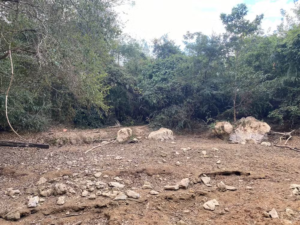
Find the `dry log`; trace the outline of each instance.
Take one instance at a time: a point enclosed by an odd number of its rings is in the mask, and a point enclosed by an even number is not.
[[[31,147],[38,148],[49,149],[49,145],[45,144],[38,144],[32,143],[18,142],[2,141],[0,141],[0,146],[15,147]]]

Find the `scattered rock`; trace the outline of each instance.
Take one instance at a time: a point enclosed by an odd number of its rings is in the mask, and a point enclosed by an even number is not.
[[[174,140],[173,131],[165,128],[161,128],[157,131],[151,132],[148,137],[148,139],[161,140]]]
[[[167,153],[163,152],[161,152],[160,156],[163,157],[167,157]]]
[[[68,190],[68,192],[72,194],[76,194],[76,191],[71,187],[69,187]]]
[[[126,186],[117,182],[111,182],[108,184],[110,187],[123,188]]]
[[[186,179],[182,179],[179,183],[178,186],[179,184],[179,188],[183,188],[187,189],[189,185],[190,180],[188,179],[190,178],[184,178]]]
[[[300,195],[300,185],[296,184],[291,184],[290,187],[291,190],[292,188],[292,194],[295,195]]]
[[[133,198],[136,199],[140,198],[140,194],[137,193],[133,191],[129,190],[128,191],[127,189],[126,194],[129,198]]]
[[[217,164],[221,164],[221,160],[219,160],[218,159]]]
[[[219,206],[219,204],[217,200],[213,199],[213,200],[208,201],[203,205],[204,209],[214,211],[216,206]]]
[[[104,189],[107,185],[105,182],[99,181],[95,183],[96,188],[99,189]]]
[[[109,192],[110,191],[106,192],[102,192],[101,196],[107,197],[114,198],[120,193],[119,191],[115,191]]]
[[[92,200],[96,199],[96,194],[92,194],[87,198],[91,200]]]
[[[154,195],[158,195],[160,193],[154,190],[151,190],[149,193],[149,194]]]
[[[249,186],[246,186],[246,190],[252,190],[253,188]]]
[[[94,177],[98,178],[103,174],[100,172],[97,173],[96,174],[95,172]]]
[[[209,184],[211,180],[211,178],[209,177],[201,177],[201,180],[205,185],[210,187],[212,185]]]
[[[232,186],[230,186],[226,185],[226,189],[230,191],[236,191],[238,189],[236,187]]]
[[[202,151],[202,153],[205,157],[207,154],[207,152],[206,151]]]
[[[41,190],[40,191],[40,196],[44,197],[48,197],[52,195],[53,195],[54,191],[52,188],[47,188],[49,189]]]
[[[16,211],[9,212],[9,213],[5,215],[5,219],[7,220],[16,221],[20,219],[21,217],[21,212],[20,214],[19,210],[14,210]]]
[[[119,143],[123,143],[129,140],[132,135],[132,129],[128,128],[123,128],[119,130],[117,134],[117,140]]]
[[[83,197],[89,196],[87,195],[89,194],[87,190],[84,190],[81,195]]]
[[[121,192],[113,199],[116,200],[126,200],[127,198],[127,196],[122,192]]]
[[[222,192],[228,191],[227,190],[227,188],[225,184],[221,181],[221,182],[217,184],[217,189]]]
[[[230,141],[233,143],[243,143],[243,142],[247,143],[252,143],[257,144],[255,143],[260,143],[267,137],[266,133],[270,132],[271,128],[267,123],[256,120],[254,117],[246,117],[248,118],[243,118],[239,120],[235,129],[230,135]]]
[[[186,225],[188,223],[186,223],[182,220],[181,220],[177,222],[177,225]]]
[[[288,217],[292,217],[295,216],[295,213],[292,209],[288,208],[286,210],[286,214]]]
[[[38,196],[34,196],[34,197],[29,198],[27,206],[29,207],[27,208],[34,208],[38,206],[39,201],[39,197]]]
[[[59,198],[58,196],[57,205],[64,205],[65,203],[65,196],[60,196]]]
[[[179,185],[178,184],[176,185],[168,185],[164,186],[164,189],[167,190],[179,190]]]
[[[115,177],[114,180],[118,181],[122,181],[124,179],[118,178],[120,177]]]
[[[228,139],[230,132],[231,134],[233,130],[233,126],[230,123],[225,121],[220,121],[222,122],[217,122],[215,125],[214,129],[212,131],[213,134],[224,139]]]
[[[58,195],[62,195],[66,193],[67,191],[67,186],[65,184],[61,183],[56,183],[58,184],[55,184],[54,190],[55,188],[55,193]]]
[[[152,186],[150,182],[145,181],[143,187],[141,188],[146,189],[152,189]]]
[[[41,185],[46,183],[47,181],[47,179],[43,177],[42,176],[36,184],[37,185]]]
[[[122,160],[124,158],[120,156],[116,156],[115,159],[118,160]]]
[[[271,145],[271,143],[269,142],[262,142],[261,145],[263,146],[270,147]]]
[[[270,217],[274,219],[279,218],[277,211],[273,208],[269,213]]]
[[[16,196],[16,195],[20,195],[20,190],[15,190],[12,188],[8,188],[6,193],[8,193],[6,194],[13,198],[17,197]]]
[[[186,152],[192,149],[189,147],[187,148],[182,148],[180,149],[184,152]]]
[[[181,164],[178,160],[175,164],[176,166],[180,166]]]

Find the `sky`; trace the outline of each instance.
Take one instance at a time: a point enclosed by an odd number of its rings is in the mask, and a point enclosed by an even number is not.
[[[232,8],[241,3],[245,3],[248,7],[249,10],[248,19],[254,19],[256,15],[264,14],[264,19],[262,25],[262,27],[267,33],[269,29],[272,34],[281,20],[280,8],[289,11],[294,5],[293,0],[134,0],[132,4],[128,4],[118,8],[124,25],[123,31],[127,34],[136,39],[142,39],[149,41],[162,36],[166,34],[179,45],[182,43],[183,36],[187,31],[194,32],[201,32],[207,35],[211,35],[213,33],[220,33],[224,32],[224,27],[220,19],[220,14],[223,13],[229,14]]]

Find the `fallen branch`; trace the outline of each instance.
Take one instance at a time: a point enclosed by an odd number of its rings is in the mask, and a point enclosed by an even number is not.
[[[87,150],[85,153],[86,154],[91,151],[95,149],[106,145],[110,143],[106,143],[104,144],[102,143],[98,145],[93,147],[92,148]]]
[[[271,134],[277,134],[281,135],[280,140],[281,143],[282,138],[287,138],[286,143],[285,141],[285,145],[286,145],[288,141],[292,138],[292,133],[296,130],[293,130],[289,132],[277,132],[271,131]]]
[[[0,146],[15,147],[33,147],[38,148],[49,149],[49,145],[45,144],[38,144],[30,143],[14,142],[4,141],[0,141]]]
[[[295,151],[300,152],[300,149],[298,148],[285,145],[273,145],[276,147],[283,148],[287,148]]]

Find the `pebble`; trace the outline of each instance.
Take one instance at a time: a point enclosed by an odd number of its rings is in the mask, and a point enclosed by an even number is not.
[[[292,217],[296,214],[295,213],[292,209],[288,208],[286,210],[286,214],[288,217]]]
[[[273,208],[269,213],[270,217],[274,219],[279,218],[277,211]]]
[[[246,186],[246,190],[251,190],[254,189],[250,186]]]
[[[124,158],[119,156],[118,156],[114,159],[118,160],[122,160]]]
[[[108,184],[110,187],[123,188],[126,186],[117,182],[111,182]]]
[[[122,192],[121,192],[113,199],[116,200],[126,200],[127,198],[127,196]]]
[[[13,188],[9,188],[7,191],[7,195],[8,195],[13,198],[16,196],[14,195],[20,195],[20,190],[14,190]]]
[[[208,153],[206,151],[202,151],[202,154],[205,155]]]
[[[138,194],[138,193],[131,190],[127,190],[126,193],[126,194],[129,198],[133,198],[136,199],[140,198],[140,194]]]
[[[176,185],[168,185],[164,186],[164,189],[167,190],[179,190],[179,185],[178,184]]]
[[[114,198],[121,192],[117,191],[113,191],[111,192],[102,192],[101,196],[107,197]]]
[[[178,160],[175,164],[176,166],[180,166],[181,164]]]
[[[149,193],[149,194],[154,195],[158,195],[160,193],[154,190],[151,190]]]
[[[29,207],[27,208],[34,208],[38,206],[39,201],[39,197],[38,196],[34,196],[34,197],[29,198],[27,206]]]
[[[152,186],[150,182],[145,181],[143,187],[141,188],[146,189],[152,189]]]
[[[118,181],[122,181],[124,179],[118,178],[120,177],[115,177],[114,180]]]
[[[188,179],[190,178],[184,178],[186,179],[182,179],[179,183],[180,184],[178,184],[180,188],[184,188],[187,189],[189,185],[190,180]]]
[[[60,196],[59,198],[58,196],[57,205],[64,205],[65,203],[65,196]]]
[[[65,184],[61,183],[56,183],[54,189],[55,187],[55,193],[58,195],[62,195],[66,193],[67,191],[67,186]]]
[[[37,185],[41,185],[46,183],[47,181],[47,179],[43,177],[42,176],[36,184]]]
[[[214,211],[216,206],[219,206],[219,204],[217,200],[215,199],[208,201],[207,202],[203,204],[204,209],[212,211]]]
[[[100,172],[97,173],[96,174],[95,172],[94,177],[98,178],[103,174]]]
[[[208,183],[210,183],[211,179],[210,177],[201,177],[202,182],[207,186],[212,186]]]
[[[99,181],[95,183],[96,188],[98,189],[102,189],[106,187],[107,185],[105,182]]]
[[[221,160],[219,160],[218,159],[217,164],[221,164]]]
[[[177,222],[177,225],[186,225],[188,223],[186,223],[182,220],[181,220]]]
[[[19,220],[21,217],[21,215],[19,211],[17,210],[15,211],[10,212],[5,215],[5,219],[15,221]]]
[[[218,186],[217,187],[219,191],[224,192],[227,190],[226,186],[222,181],[216,185]]]
[[[271,145],[271,143],[269,142],[262,142],[261,145],[263,146],[270,147]]]
[[[89,196],[88,195],[88,191],[86,190],[84,190],[81,195],[83,197]]]
[[[50,189],[42,190],[40,191],[40,195],[43,197],[48,197],[52,195],[54,191],[52,188],[48,188]]]
[[[96,194],[92,194],[87,198],[91,200],[92,200],[96,199]]]
[[[109,178],[109,176],[108,175],[104,175],[103,178]]]

